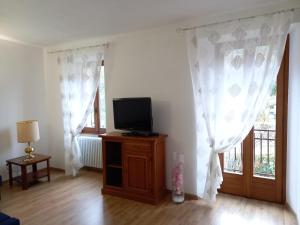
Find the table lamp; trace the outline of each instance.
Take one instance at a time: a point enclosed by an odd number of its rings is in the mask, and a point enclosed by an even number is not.
[[[28,145],[24,150],[27,156],[28,161],[29,160],[34,157],[33,153],[34,149],[31,145],[31,142],[35,142],[39,140],[40,139],[38,121],[36,120],[28,120],[26,121],[21,121],[16,123],[17,125],[17,134],[18,142],[21,143],[28,143]]]

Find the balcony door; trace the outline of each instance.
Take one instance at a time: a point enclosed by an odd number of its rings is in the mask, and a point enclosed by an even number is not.
[[[221,164],[224,178],[220,191],[226,193],[234,194],[257,199],[281,203],[285,202],[286,142],[287,107],[288,67],[288,53],[289,43],[287,42],[283,58],[277,79],[274,83],[269,95],[266,105],[258,117],[253,128],[243,142],[229,152],[220,155]]]

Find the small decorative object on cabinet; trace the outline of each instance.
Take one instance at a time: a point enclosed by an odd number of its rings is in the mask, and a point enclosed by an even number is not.
[[[165,140],[167,135],[160,134],[159,136],[147,137],[121,136],[121,133],[113,132],[113,133],[98,135],[102,138],[103,160],[103,183],[102,194],[109,194],[144,202],[153,204],[157,204],[164,196],[166,192],[165,185]]]
[[[173,156],[172,175],[172,199],[174,203],[183,203],[184,201],[184,196],[183,177],[183,170],[184,160],[184,156],[183,154],[179,154],[175,152],[173,152]]]

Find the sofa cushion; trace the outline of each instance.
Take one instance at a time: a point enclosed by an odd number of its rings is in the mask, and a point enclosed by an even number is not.
[[[4,214],[0,212],[0,224],[3,220],[4,221],[10,218],[10,217],[5,214]]]
[[[0,225],[20,225],[20,221],[18,219],[12,218],[10,218],[2,222],[0,222]]]
[[[0,225],[20,225],[20,221],[18,219],[9,217],[9,216],[5,214],[0,212]]]

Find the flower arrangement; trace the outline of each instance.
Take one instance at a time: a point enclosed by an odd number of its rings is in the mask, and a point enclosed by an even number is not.
[[[175,195],[176,194],[178,195],[183,194],[183,164],[182,162],[178,162],[173,168],[172,173],[173,191],[175,191]]]
[[[183,203],[184,201],[183,174],[184,159],[184,155],[182,154],[177,154],[175,151],[173,154],[173,159],[172,176],[172,199],[174,203]]]

